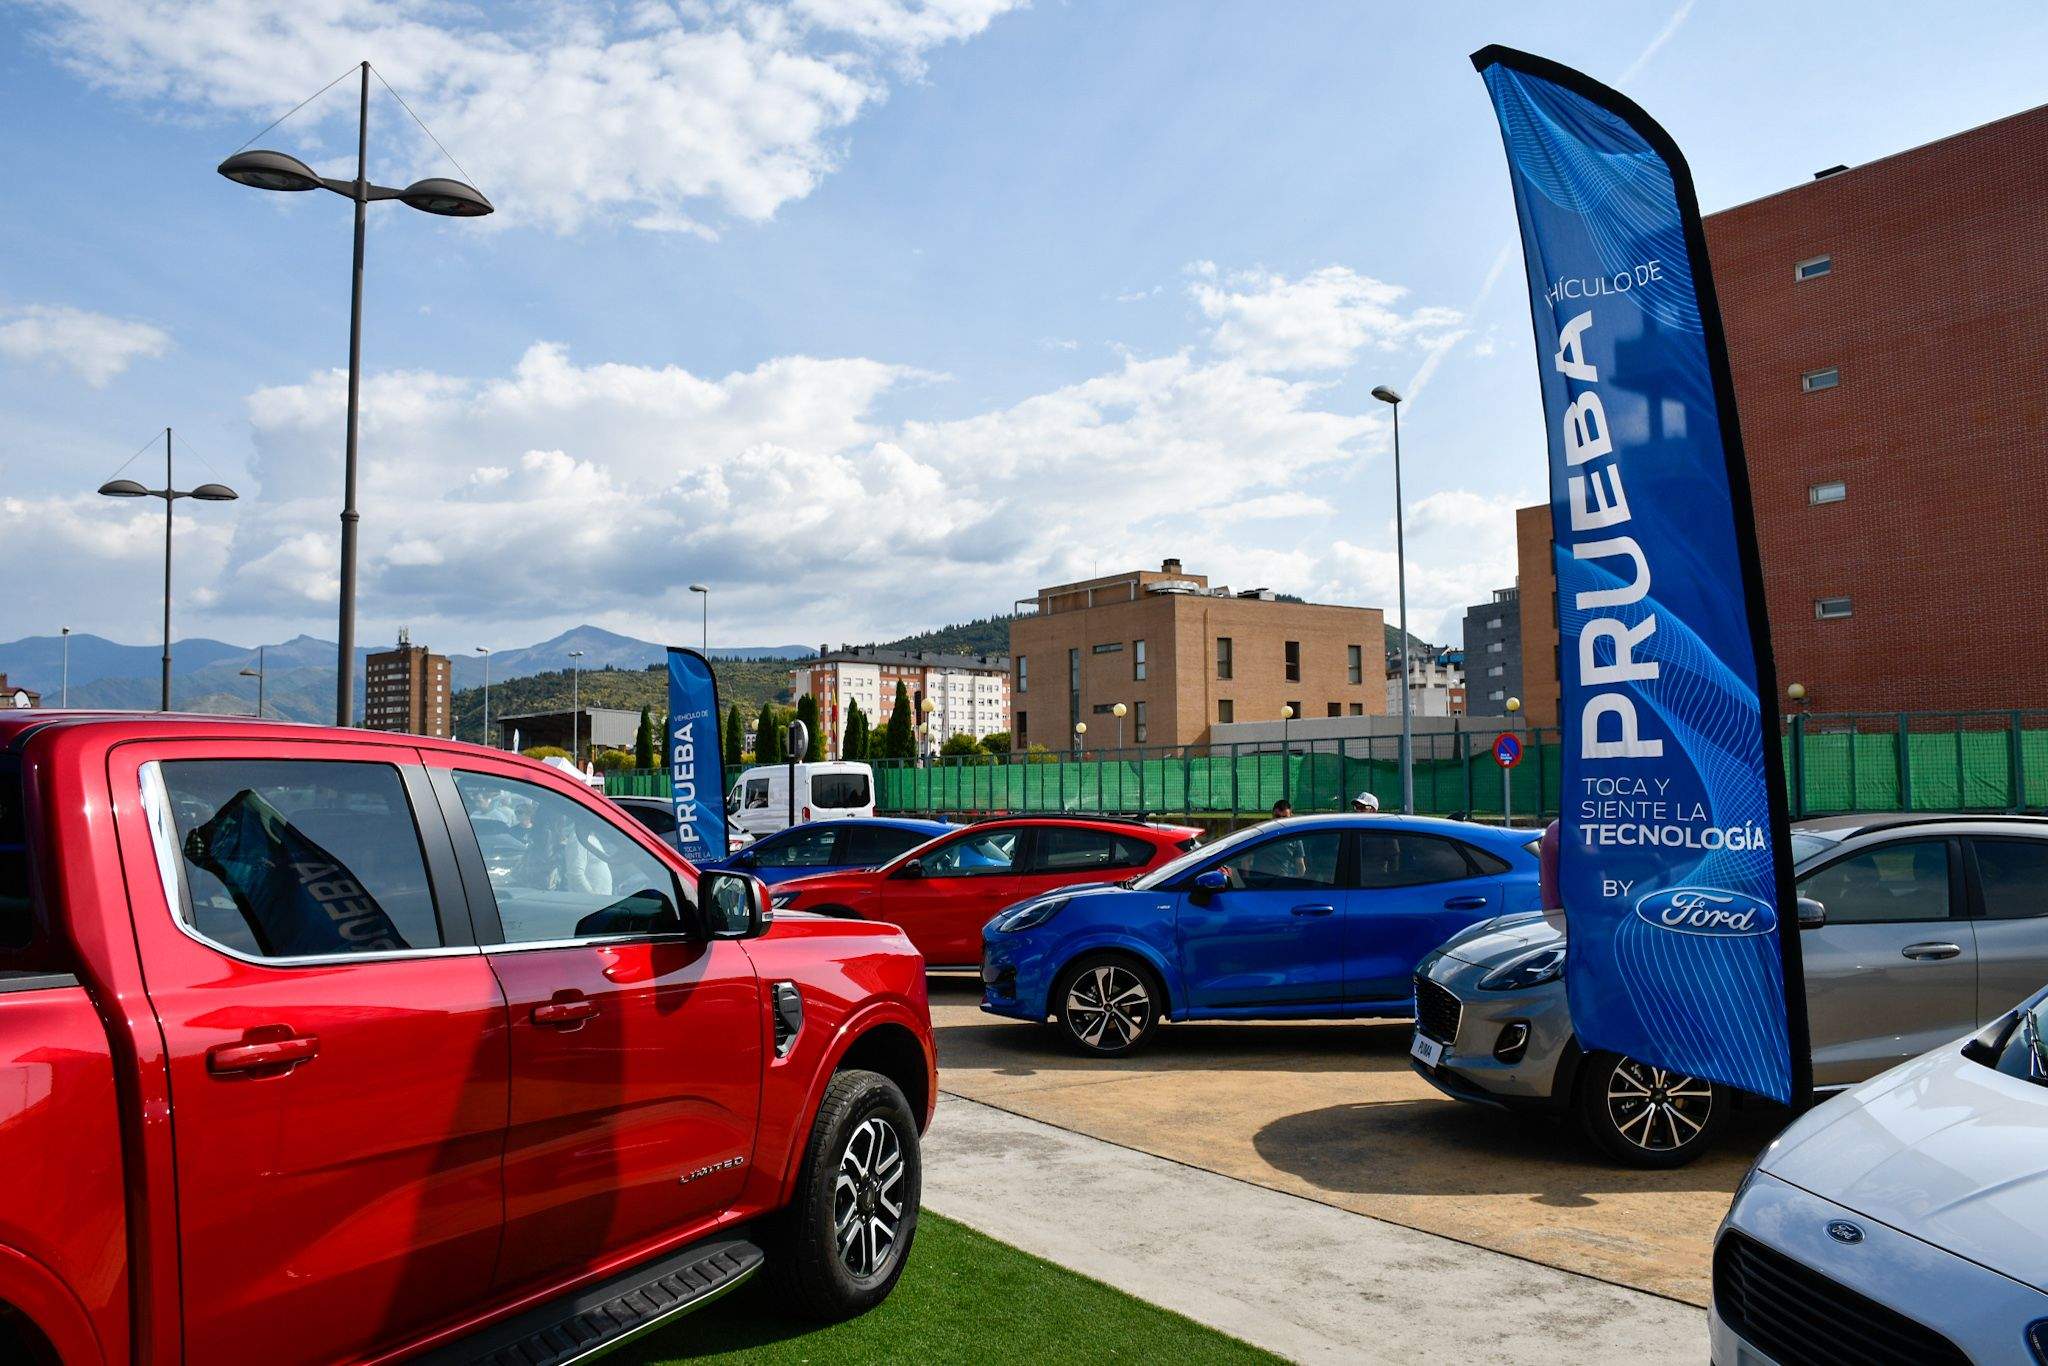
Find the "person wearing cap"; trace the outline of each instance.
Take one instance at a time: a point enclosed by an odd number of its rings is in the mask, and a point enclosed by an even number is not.
[[[1355,813],[1376,814],[1380,811],[1379,801],[1376,795],[1369,791],[1359,793],[1353,800],[1352,809]]]

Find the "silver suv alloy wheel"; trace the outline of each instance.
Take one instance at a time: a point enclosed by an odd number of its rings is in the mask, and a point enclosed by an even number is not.
[[[904,1174],[902,1140],[893,1124],[879,1115],[862,1122],[848,1138],[839,1165],[834,1191],[833,1214],[838,1254],[849,1272],[864,1279],[882,1274],[895,1254],[904,1212],[902,1181]]]
[[[1622,1139],[1647,1152],[1664,1153],[1683,1147],[1703,1132],[1711,1118],[1714,1101],[1712,1086],[1705,1080],[1626,1058],[1616,1064],[1607,1082],[1606,1101],[1608,1119]]]
[[[1148,990],[1141,976],[1124,967],[1104,963],[1079,974],[1070,986],[1065,1003],[1066,1020],[1071,1034],[1087,1047],[1114,1050],[1124,1048],[1145,1031],[1154,1007]]]

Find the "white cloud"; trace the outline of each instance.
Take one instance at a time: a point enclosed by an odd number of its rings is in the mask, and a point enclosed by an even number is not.
[[[1462,315],[1457,310],[1440,307],[1401,308],[1407,290],[1337,265],[1325,266],[1294,280],[1262,269],[1223,275],[1212,261],[1190,265],[1190,294],[1204,317],[1214,324],[1208,340],[1219,354],[1235,358],[1256,369],[1278,372],[1307,372],[1343,370],[1367,350],[1391,352],[1413,345],[1436,348],[1457,335]]]
[[[260,121],[292,106],[365,56],[406,97],[499,207],[498,221],[529,221],[568,231],[596,215],[654,231],[715,234],[704,212],[758,222],[807,194],[844,159],[844,132],[867,109],[886,98],[891,77],[915,78],[933,47],[972,38],[1020,0],[694,0],[629,8],[453,7],[430,0],[53,0],[41,7],[45,38],[72,68],[104,88],[138,100],[179,102],[227,119]],[[340,136],[355,103],[332,92],[273,136],[285,147],[339,164],[353,139]],[[380,131],[379,154],[409,164],[380,168],[383,178],[450,172],[396,110]]]
[[[91,386],[101,388],[139,358],[160,356],[170,347],[170,335],[155,325],[59,305],[33,305],[0,314],[0,355],[18,362],[56,364],[70,369]]]

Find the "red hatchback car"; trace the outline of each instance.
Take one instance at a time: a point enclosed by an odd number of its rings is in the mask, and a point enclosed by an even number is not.
[[[893,923],[901,928],[932,969],[978,967],[983,925],[1005,906],[1060,886],[1122,880],[1165,862],[1200,842],[1200,829],[1107,818],[1065,817],[1005,817],[981,821],[917,847],[882,866],[785,881],[774,889],[774,908]]]

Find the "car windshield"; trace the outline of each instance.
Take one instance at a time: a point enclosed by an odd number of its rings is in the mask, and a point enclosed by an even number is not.
[[[1965,1051],[1967,1055],[2008,1075],[2048,1087],[2048,993],[2044,993],[2019,1008],[2000,1025],[1987,1032],[1993,1039],[1978,1036],[1983,1046],[1974,1041]]]
[[[1212,844],[1198,845],[1168,862],[1132,880],[1128,885],[1135,888],[1147,890],[1166,885],[1196,865],[1241,846],[1260,835],[1271,833],[1266,825],[1254,825],[1228,835]]]
[[[1795,830],[1790,833],[1791,854],[1794,866],[1803,865],[1816,856],[1833,848],[1840,842],[1840,836]]]

